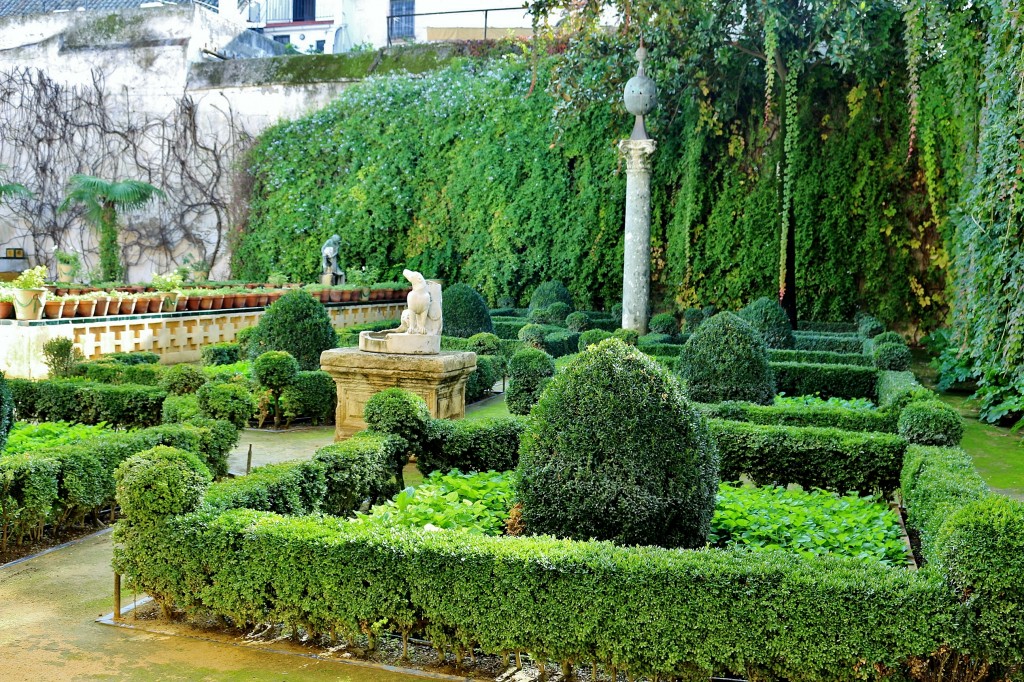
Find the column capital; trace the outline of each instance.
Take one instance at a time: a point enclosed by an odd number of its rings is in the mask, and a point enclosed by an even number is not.
[[[624,139],[619,142],[619,150],[621,155],[625,157],[627,166],[627,172],[649,172],[651,169],[651,158],[656,148],[656,141],[652,139]]]

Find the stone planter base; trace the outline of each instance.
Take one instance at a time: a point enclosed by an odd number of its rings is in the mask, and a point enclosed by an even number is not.
[[[465,390],[467,378],[476,369],[476,353],[449,351],[434,355],[408,355],[373,353],[351,348],[340,348],[326,351],[321,355],[321,368],[332,376],[337,386],[336,440],[342,440],[367,427],[363,419],[363,409],[367,400],[376,393],[391,387],[402,388],[424,398],[432,416],[438,418],[458,419],[465,416]]]

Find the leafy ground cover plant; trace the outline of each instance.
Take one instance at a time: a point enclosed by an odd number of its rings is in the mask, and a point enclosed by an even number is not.
[[[390,501],[372,508],[369,514],[357,514],[356,523],[365,523],[418,528],[456,530],[494,536],[501,535],[513,504],[512,474],[492,471],[465,475],[456,469],[447,473],[435,472],[429,475],[420,486],[406,488]]]
[[[801,491],[776,486],[754,487],[737,487],[724,483],[720,485],[709,543],[722,547],[741,545],[759,549],[785,549],[812,555],[834,554],[891,565],[905,564],[905,548],[900,528],[893,513],[875,498],[849,494],[841,496],[823,490]]]
[[[45,449],[76,442],[82,439],[97,436],[111,431],[104,422],[95,425],[73,424],[64,421],[30,424],[22,421],[15,424],[11,431],[6,445],[2,450],[4,455],[18,454],[40,449]]]
[[[872,401],[865,398],[856,398],[846,399],[835,397],[824,399],[818,395],[784,396],[775,396],[773,405],[781,407],[839,407],[848,409],[869,410],[877,409]]]

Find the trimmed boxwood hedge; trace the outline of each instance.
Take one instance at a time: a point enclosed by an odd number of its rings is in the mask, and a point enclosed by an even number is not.
[[[777,391],[790,396],[817,395],[825,399],[833,397],[846,399],[857,398],[865,398],[873,400],[877,397],[878,372],[875,368],[849,365],[836,365],[771,362],[770,366],[774,373]]]
[[[796,344],[795,349],[806,351],[821,351],[841,353],[860,354],[863,349],[862,345],[863,340],[858,334],[836,334],[796,331],[794,335]]]
[[[869,356],[862,353],[839,353],[828,351],[814,351],[769,349],[769,358],[771,362],[805,363],[814,364],[873,366],[873,359]]]
[[[799,320],[797,327],[799,331],[837,333],[857,333],[857,324],[850,322],[827,322],[817,321]]]
[[[711,419],[708,426],[716,438],[721,457],[721,476],[723,480],[738,480],[744,475],[759,484],[796,483],[806,488],[816,487],[842,493],[853,489],[867,495],[879,492],[887,497],[900,486],[899,477],[907,442],[896,434],[853,432],[830,428],[761,425],[717,419]]]
[[[835,406],[783,406],[773,405],[765,406],[736,401],[728,401],[714,404],[693,403],[696,408],[709,418],[724,419],[764,425],[793,426],[808,426],[840,429],[857,432],[869,431],[889,433],[896,433],[898,414],[885,410],[853,409]]]
[[[163,402],[167,396],[167,392],[158,387],[127,384],[120,385],[100,383],[91,381],[58,379],[37,381],[9,378],[8,383],[13,397],[17,419],[29,421],[64,421],[72,423],[95,424],[103,422],[114,428],[142,428],[160,423]]]
[[[464,473],[490,471],[507,471],[515,468],[518,462],[520,436],[526,424],[526,418],[512,416],[505,417],[471,421],[461,420],[456,421],[436,419],[431,422],[425,444],[417,460],[417,466],[424,475],[437,471],[446,473],[456,468]]]

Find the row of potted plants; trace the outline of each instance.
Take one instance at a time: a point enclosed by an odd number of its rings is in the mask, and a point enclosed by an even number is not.
[[[91,317],[180,311],[212,310],[261,307],[268,305],[297,285],[286,285],[282,288],[268,287],[258,284],[243,284],[229,287],[205,285],[185,290],[178,275],[155,275],[150,286],[127,286],[105,289],[76,285],[61,287],[46,284],[46,267],[40,266],[26,271],[7,288],[0,288],[0,319],[16,318],[27,320]],[[369,286],[309,284],[303,288],[322,302],[389,301],[403,300],[410,290],[406,283],[392,282]]]

